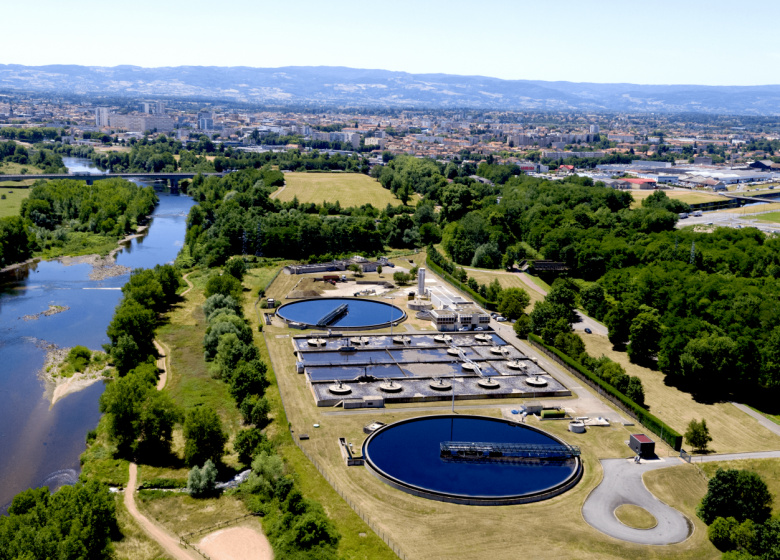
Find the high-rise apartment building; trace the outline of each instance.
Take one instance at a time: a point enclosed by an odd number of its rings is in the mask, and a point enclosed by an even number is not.
[[[202,130],[213,130],[213,113],[209,112],[199,112],[198,115],[198,128]]]
[[[139,111],[143,113],[150,113],[150,104],[148,103],[140,103],[139,107]]]
[[[96,107],[95,110],[95,116],[96,126],[100,128],[100,127],[109,126],[109,112],[108,107]]]
[[[155,112],[157,115],[161,115],[165,114],[165,106],[164,102],[160,102],[158,101],[155,105]]]
[[[599,134],[599,125],[597,124],[591,124],[590,127],[590,131],[589,129],[590,134]]]

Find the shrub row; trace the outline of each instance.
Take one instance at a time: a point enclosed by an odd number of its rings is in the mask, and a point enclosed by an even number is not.
[[[674,450],[679,451],[682,445],[682,436],[666,424],[620,392],[602,379],[556,348],[545,344],[540,337],[531,333],[527,336],[530,341],[554,354],[566,365],[599,387],[607,394],[617,401],[622,406],[632,413],[641,424],[667,442]]]
[[[541,419],[551,419],[566,418],[566,412],[561,410],[543,410],[541,414]]]
[[[456,287],[469,294],[477,304],[488,310],[493,311],[497,310],[497,303],[489,301],[470,288],[468,285],[461,282],[455,278],[432,260],[430,254],[431,248],[428,248],[429,252],[426,258],[426,263],[429,268],[441,276],[445,280]],[[433,252],[439,253],[433,249]]]

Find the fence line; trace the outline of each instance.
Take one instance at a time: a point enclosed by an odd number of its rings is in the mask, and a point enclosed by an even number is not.
[[[198,547],[190,542],[189,538],[195,535],[201,534],[213,531],[215,529],[226,526],[249,517],[255,517],[258,515],[250,512],[249,514],[215,524],[196,531],[179,536],[180,540],[180,545],[186,548],[190,548],[207,560],[211,560],[211,558],[207,555]]]
[[[285,414],[285,416],[288,420],[288,430],[293,441],[296,445],[337,493],[353,510],[391,549],[401,560],[408,560],[407,556],[397,544],[378,527],[376,523],[351,500],[321,466],[317,460],[310,454],[296,438],[292,430],[287,411],[282,390],[279,388],[280,397]],[[273,358],[271,358],[271,365],[277,378],[277,386],[279,385],[277,371],[279,371],[273,363]],[[267,346],[268,344],[265,331],[262,332]]]

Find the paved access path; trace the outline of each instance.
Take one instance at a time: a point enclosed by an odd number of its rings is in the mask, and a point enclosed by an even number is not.
[[[663,503],[650,493],[645,486],[642,479],[643,474],[652,470],[681,465],[680,459],[674,458],[662,459],[635,464],[632,459],[609,459],[600,461],[603,469],[603,480],[588,496],[582,508],[582,514],[586,522],[603,533],[618,539],[639,544],[654,545],[668,545],[686,540],[692,531],[692,523],[677,510]],[[633,504],[645,509],[655,517],[658,522],[655,528],[644,530],[630,528],[619,521],[615,515],[615,509],[624,504]]]
[[[600,531],[617,539],[639,544],[660,545],[674,544],[686,540],[692,532],[693,524],[682,513],[658,500],[645,486],[642,478],[645,472],[684,464],[680,458],[667,457],[635,464],[632,459],[608,459],[600,461],[603,469],[603,480],[588,496],[582,508],[582,516],[588,524]],[[619,521],[615,515],[615,509],[624,504],[632,504],[644,508],[654,516],[658,522],[655,528],[644,530],[630,528]],[[702,456],[693,458],[695,462],[707,462],[770,458],[780,458],[780,451],[769,451]]]
[[[780,435],[780,425],[772,421],[749,407],[745,405],[734,402],[731,402],[734,406],[743,412],[754,418],[763,426],[775,434]]]

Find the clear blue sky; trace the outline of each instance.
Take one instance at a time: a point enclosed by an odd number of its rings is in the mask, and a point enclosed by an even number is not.
[[[776,27],[780,17],[780,1],[756,0],[749,2],[659,0],[654,2],[562,0],[542,2],[492,0],[472,1],[397,0],[378,2],[356,1],[264,0],[138,0],[131,2],[39,0],[31,2],[6,2],[2,10],[4,51],[0,64],[70,64],[105,66],[128,64],[149,67],[191,65],[272,67],[321,65],[384,69],[417,73],[432,72],[523,79],[660,84],[752,85],[780,83],[780,41]]]

